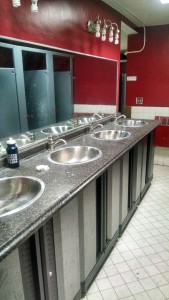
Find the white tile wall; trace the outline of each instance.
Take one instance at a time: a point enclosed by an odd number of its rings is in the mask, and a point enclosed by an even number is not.
[[[147,107],[137,106],[133,106],[131,109],[131,116],[132,118],[147,119],[155,119],[155,116],[169,116],[169,107]]]
[[[169,166],[169,148],[161,147],[155,147],[155,151],[154,164],[159,165]]]
[[[101,112],[102,113],[111,114],[116,112],[116,106],[114,105],[94,105],[86,104],[88,105],[82,104],[75,104],[74,107],[74,113],[84,113],[82,114],[89,113],[97,113]]]

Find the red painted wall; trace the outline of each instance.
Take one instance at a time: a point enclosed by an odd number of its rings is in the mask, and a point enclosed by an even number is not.
[[[169,25],[149,27],[146,30],[146,46],[144,50],[140,53],[136,54],[128,54],[127,59],[127,76],[137,76],[137,81],[131,81],[127,82],[126,100],[127,106],[136,106],[136,97],[143,97],[143,106],[147,106],[168,107],[169,105],[169,41]],[[143,44],[143,35],[141,32],[140,34],[131,36],[129,38],[129,51],[136,50],[141,48]]]
[[[116,105],[116,99],[117,77],[117,63],[115,62],[102,59],[96,59],[92,57],[83,56],[79,55],[75,55],[74,64],[74,104],[85,104]]]
[[[0,31],[0,35],[43,44],[69,50],[115,59],[119,60],[120,53],[119,46],[108,42],[102,42],[93,35],[88,33],[86,27],[87,21],[90,19],[94,20],[99,13],[100,18],[109,19],[117,23],[120,27],[120,15],[104,3],[98,0],[83,0],[85,1],[77,0],[38,0],[39,12],[34,14],[30,12],[31,0],[22,0],[21,3],[22,3],[21,7],[17,8],[12,7],[12,0],[0,0],[0,18],[1,22]]]
[[[78,52],[111,59],[120,60],[120,46],[107,41],[103,42],[93,34],[88,33],[86,26],[88,20],[94,20],[99,13],[100,19],[109,19],[118,24],[120,29],[121,15],[99,0],[83,0],[42,0],[38,1],[39,12],[34,14],[30,12],[31,0],[21,0],[21,7],[15,9],[12,5],[12,0],[0,0],[0,18],[1,22],[0,31],[0,36],[2,36],[45,45],[55,47],[64,51],[67,50],[71,52]],[[112,66],[113,63],[105,60],[101,62],[97,58],[90,66],[90,76],[88,76],[88,60],[91,59],[82,57],[86,63],[78,60],[75,66],[74,76],[76,77],[75,94],[74,99],[76,104],[81,103],[86,104],[90,102],[92,104],[116,104],[116,99],[114,83],[119,77],[116,80]],[[82,77],[77,78],[83,71]],[[111,77],[109,79],[109,73]],[[93,79],[91,80],[92,75]]]

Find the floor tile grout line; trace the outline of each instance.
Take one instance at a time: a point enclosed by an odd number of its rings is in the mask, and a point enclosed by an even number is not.
[[[153,286],[152,281],[154,284],[156,289],[166,298],[163,299],[169,299],[169,290],[166,297],[160,288],[161,287],[165,287],[165,280],[167,281],[167,285],[169,285],[169,279],[167,280],[165,276],[169,278],[169,257],[166,255],[169,255],[169,239],[165,241],[167,238],[167,231],[169,234],[169,205],[167,205],[166,199],[169,199],[168,195],[165,200],[165,194],[169,193],[169,167],[165,167],[156,165],[154,167],[154,178],[151,186],[141,203],[134,216],[131,220],[124,232],[125,234],[127,229],[128,237],[132,237],[132,241],[127,242],[123,241],[123,237],[123,236],[119,239],[125,243],[123,244],[134,248],[134,243],[138,243],[138,248],[134,249],[129,249],[130,253],[132,253],[137,261],[142,258],[148,258],[152,263],[149,267],[153,266],[155,272],[158,269],[159,273],[154,275],[149,275],[144,279],[149,278],[152,285],[150,289],[146,290],[140,281],[143,279],[139,279],[131,282],[139,282],[145,294],[148,295],[147,292],[153,290]],[[136,234],[129,232],[138,229],[137,225],[137,219],[139,227],[139,219],[141,217],[151,221],[145,227],[145,231],[149,235],[152,231],[154,235],[150,235],[149,237],[143,238]],[[112,265],[106,267],[115,266],[119,263],[115,263],[111,260],[111,256],[118,258],[117,254],[121,255],[123,259],[122,263],[126,263],[128,265],[127,261],[122,254],[126,252],[117,251],[117,243],[112,251],[109,256],[109,258],[112,262]],[[136,256],[133,254],[136,253],[139,255],[139,251],[145,249],[144,248],[148,247],[149,251],[152,248],[154,252],[151,254],[146,254],[146,252],[144,256]],[[160,263],[164,263],[168,268],[166,272],[162,271],[158,268]],[[143,240],[148,241],[149,239],[150,243],[147,247],[142,247],[141,242],[137,242]],[[111,285],[113,290],[116,292],[114,288],[111,283],[110,279],[111,275],[109,275],[104,271],[106,277],[103,278],[108,279]],[[163,283],[159,286],[160,283],[155,281],[155,278],[164,278]],[[117,274],[123,279],[124,272],[118,270]],[[102,291],[99,290],[99,294],[101,298],[98,299],[108,300],[102,295]],[[149,216],[149,212],[152,208],[152,216]],[[156,263],[155,259],[161,259],[162,260]],[[141,265],[141,269],[145,270],[145,266]],[[157,204],[158,197],[162,199]],[[137,294],[130,293],[132,294],[134,299]],[[90,300],[90,297],[88,299],[89,294],[87,294],[86,299]],[[126,287],[129,284],[124,280]],[[155,229],[148,229],[150,224],[150,226]],[[151,261],[150,256],[153,260],[153,254],[154,256],[154,261]],[[131,268],[128,269],[132,272],[134,271]],[[126,299],[124,298],[118,297],[117,299]],[[157,181],[157,175],[160,178]],[[156,215],[157,211],[159,212],[159,215]],[[158,182],[159,188],[156,187]],[[105,264],[102,269],[106,268]],[[150,208],[146,209],[146,205]],[[154,222],[156,226],[152,226]],[[114,250],[116,254],[112,254]],[[98,300],[94,298],[91,298],[93,300]],[[164,181],[164,180],[166,180],[166,185]],[[145,282],[149,282],[146,279]],[[142,225],[142,230],[144,227]],[[133,227],[133,229],[129,229]],[[96,283],[97,277],[95,281]],[[161,258],[160,253],[162,256]]]

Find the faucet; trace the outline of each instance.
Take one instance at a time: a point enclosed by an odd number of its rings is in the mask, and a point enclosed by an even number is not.
[[[102,118],[103,116],[104,118],[104,114],[103,113],[99,114],[100,113],[95,113],[94,112],[93,117],[98,116],[101,120]]]
[[[66,141],[63,139],[56,139],[55,141],[54,136],[49,136],[47,140],[47,145],[49,150],[52,151],[54,150],[56,145],[60,143],[62,143],[66,144]]]
[[[21,134],[20,137],[20,139],[27,139],[25,140],[30,141],[30,139],[27,135],[23,134]]]
[[[27,131],[26,133],[29,135],[30,140],[33,140],[34,142],[35,138],[35,134],[32,132]]]
[[[121,118],[126,118],[126,116],[125,115],[121,115],[117,117],[116,117],[114,121],[116,123],[117,123],[117,119],[118,120]]]
[[[93,132],[94,129],[98,127],[104,128],[103,127],[103,125],[99,123],[100,124],[89,124],[89,131],[90,133]]]
[[[79,121],[78,116],[74,121],[74,126],[79,126],[80,124],[80,119]]]
[[[27,132],[25,133],[29,134],[29,138],[26,134],[21,134],[20,137],[22,139],[26,139],[28,141],[34,141],[35,140],[35,136],[34,133]]]
[[[74,122],[72,118],[71,120],[66,121],[65,125],[72,126],[74,126]]]

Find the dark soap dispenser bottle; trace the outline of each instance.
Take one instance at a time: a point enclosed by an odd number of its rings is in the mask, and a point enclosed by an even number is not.
[[[7,159],[8,167],[11,168],[18,168],[19,166],[19,158],[18,149],[16,145],[16,141],[12,138],[9,138],[9,141],[8,139],[6,143],[7,145],[6,151],[7,153]]]

